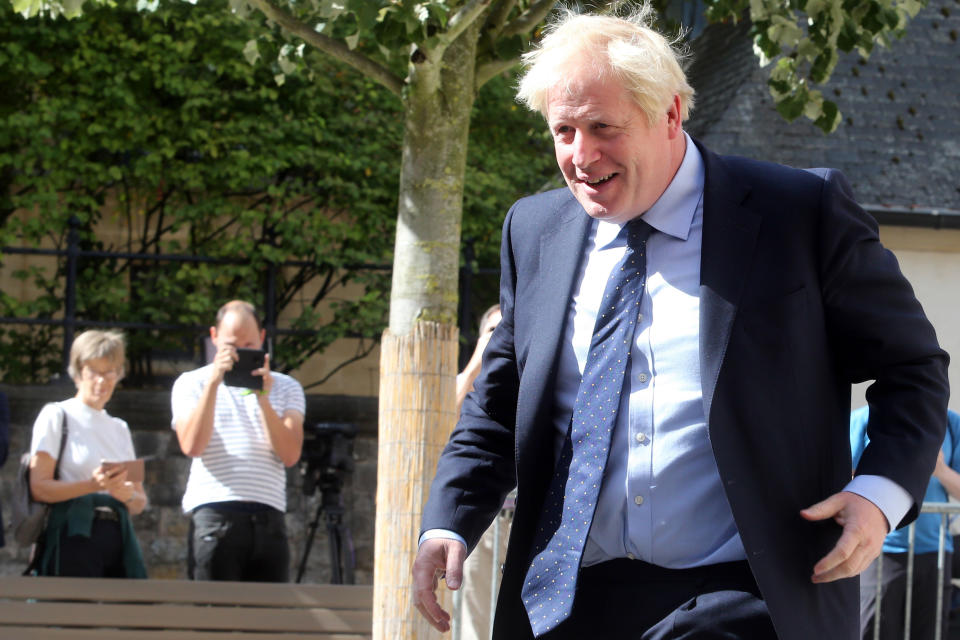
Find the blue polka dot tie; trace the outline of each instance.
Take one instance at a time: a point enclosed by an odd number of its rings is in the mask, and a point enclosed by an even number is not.
[[[623,258],[610,275],[599,310],[583,374],[574,406],[571,422],[547,496],[534,539],[533,559],[520,592],[535,636],[546,633],[568,618],[572,609],[581,559],[594,513],[618,410],[645,283],[645,244],[652,228],[639,218],[629,222],[620,233],[626,233],[628,246]]]

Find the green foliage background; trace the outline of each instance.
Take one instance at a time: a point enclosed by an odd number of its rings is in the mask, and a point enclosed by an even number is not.
[[[361,337],[355,358],[370,351],[385,324],[389,286],[387,271],[356,267],[391,263],[402,131],[401,104],[379,85],[309,49],[298,72],[290,74],[278,66],[277,38],[259,40],[260,58],[251,65],[244,56],[245,45],[262,33],[262,28],[230,13],[225,0],[196,4],[165,0],[154,13],[138,13],[132,0],[113,8],[89,6],[79,19],[22,18],[0,3],[0,87],[0,246],[65,246],[69,217],[78,219],[82,250],[190,254],[247,261],[228,265],[85,258],[80,262],[77,313],[82,320],[206,326],[223,300],[238,297],[262,302],[264,275],[270,265],[297,261],[281,271],[276,298],[277,310],[294,319],[280,324],[308,333],[275,338],[275,357],[283,370],[292,370],[342,336]],[[511,78],[497,78],[484,88],[474,113],[463,236],[474,240],[478,265],[496,266],[502,217],[512,200],[543,185],[556,172],[551,149],[541,121],[513,103]],[[0,376],[7,382],[42,382],[59,370],[60,330],[54,327],[0,325]],[[25,301],[0,291],[0,316],[50,318],[63,312],[63,261],[56,270],[26,269],[15,275],[33,285],[40,296]],[[199,346],[198,332],[129,330],[131,373],[147,381],[155,358]],[[106,221],[123,229],[122,238],[98,236]],[[359,287],[359,295],[344,295],[346,283]]]

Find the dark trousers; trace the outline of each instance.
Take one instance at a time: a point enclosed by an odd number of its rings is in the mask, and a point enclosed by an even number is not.
[[[936,603],[938,585],[937,552],[914,555],[910,640],[933,640],[937,626]],[[880,612],[880,640],[900,640],[904,638],[907,571],[907,553],[885,554],[883,556],[883,569]],[[874,634],[877,584],[880,580],[875,560],[860,576],[860,616],[862,639],[873,640]],[[945,553],[944,581],[939,586],[943,594],[943,608],[941,624],[941,638],[947,638],[948,620],[950,605],[951,553]]]
[[[123,563],[123,541],[118,521],[96,517],[93,522],[90,536],[77,535],[69,536],[64,526],[60,539],[59,562],[59,572],[53,574],[54,567],[47,567],[42,575],[57,575],[63,577],[97,577],[120,578],[127,576]]]
[[[290,557],[283,513],[270,507],[248,503],[215,503],[199,507],[192,512],[188,545],[188,578],[198,580],[216,580],[266,582],[288,582]]]
[[[589,638],[608,638],[612,640],[712,640],[777,640],[765,602],[761,599],[757,585],[746,562],[733,562],[681,570],[667,569],[636,560],[618,559],[581,569],[571,617],[552,631],[543,636],[543,640],[583,640]]]

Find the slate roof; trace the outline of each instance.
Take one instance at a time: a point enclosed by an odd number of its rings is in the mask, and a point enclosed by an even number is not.
[[[855,53],[843,55],[823,95],[839,104],[844,120],[835,132],[826,136],[803,117],[789,124],[776,113],[766,83],[768,68],[760,68],[748,35],[748,25],[711,25],[693,44],[693,56],[687,73],[697,93],[697,105],[685,128],[714,151],[758,158],[800,167],[838,167],[849,177],[859,201],[869,208],[919,212],[938,210],[960,220],[960,143],[960,0],[932,0],[909,25],[905,37],[888,49],[876,48],[866,62]]]

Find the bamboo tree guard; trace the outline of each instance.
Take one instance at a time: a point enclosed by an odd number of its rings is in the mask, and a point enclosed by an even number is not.
[[[411,570],[417,547],[421,515],[436,468],[438,457],[456,421],[455,378],[458,347],[458,331],[455,326],[429,322],[418,322],[408,335],[396,336],[386,329],[381,340],[378,453],[374,564],[373,640],[419,640],[442,637],[420,615],[412,604],[412,583]],[[448,591],[441,584],[440,593]]]

